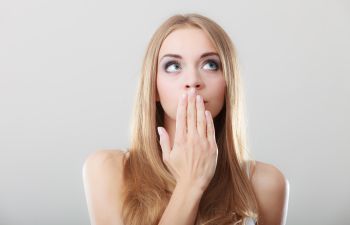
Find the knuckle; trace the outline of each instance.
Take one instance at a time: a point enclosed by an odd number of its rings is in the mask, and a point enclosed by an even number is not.
[[[174,139],[174,146],[180,146],[183,142],[184,144],[185,138],[183,135],[178,135],[177,138]]]
[[[210,148],[210,154],[215,156],[219,153],[218,152],[216,148]]]
[[[210,146],[208,142],[206,141],[201,141],[201,147],[206,150],[206,149],[210,149]]]
[[[200,141],[200,137],[196,129],[192,129],[190,132],[191,136],[191,140],[196,143]]]
[[[189,128],[188,131],[188,137],[190,140],[194,140],[193,139],[195,136],[195,129]]]
[[[174,145],[173,143],[174,146],[172,147],[176,148],[180,146],[181,146],[182,141],[179,139],[175,140],[174,141]]]

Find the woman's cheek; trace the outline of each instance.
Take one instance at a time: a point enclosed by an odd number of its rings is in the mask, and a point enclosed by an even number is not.
[[[172,114],[171,116],[175,119],[176,117],[178,104],[178,100],[176,96],[177,95],[171,95],[173,96],[169,96],[170,101],[169,102],[169,107],[171,107],[171,114]]]
[[[166,114],[173,119],[175,119],[176,118],[178,101],[174,98],[177,98],[171,95],[171,90],[170,92],[168,88],[168,91],[164,90],[164,92],[160,92],[160,102],[163,109]]]

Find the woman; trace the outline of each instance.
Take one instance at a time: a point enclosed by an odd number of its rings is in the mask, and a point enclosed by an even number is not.
[[[219,25],[207,17],[193,13],[172,16],[161,25],[152,37],[145,55],[134,110],[131,147],[125,153],[120,150],[101,150],[92,154],[87,158],[83,168],[84,186],[91,222],[98,225],[117,224],[138,225],[229,224],[251,224],[274,225],[285,224],[287,212],[289,185],[282,172],[272,165],[252,160],[248,152],[245,136],[242,90],[234,47],[229,37]]]

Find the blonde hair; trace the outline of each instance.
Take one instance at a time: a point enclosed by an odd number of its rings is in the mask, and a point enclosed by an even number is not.
[[[226,32],[216,23],[205,16],[196,13],[178,14],[167,19],[156,31],[150,41],[144,57],[133,113],[131,129],[131,145],[128,150],[130,154],[125,163],[124,175],[125,179],[125,186],[122,216],[125,224],[130,225],[137,225],[142,224],[157,225],[168,203],[176,184],[174,177],[168,171],[162,160],[162,153],[156,126],[164,126],[163,121],[164,111],[159,102],[156,102],[156,86],[157,64],[160,47],[167,36],[173,31],[180,28],[191,27],[198,28],[204,31],[213,43],[218,52],[226,84],[225,103],[221,111],[214,119],[216,139],[219,152],[216,171],[208,187],[202,196],[196,219],[195,225],[220,224],[243,224],[246,217],[250,216],[257,220],[258,214],[257,200],[250,182],[244,170],[244,163],[251,158],[247,147],[246,138],[243,101],[241,84],[234,46]]]

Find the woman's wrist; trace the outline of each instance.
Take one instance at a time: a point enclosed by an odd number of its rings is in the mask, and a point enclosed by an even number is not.
[[[201,198],[203,194],[205,189],[203,188],[199,185],[193,182],[183,180],[178,182],[177,183],[175,189],[179,190],[178,191],[183,193],[184,195],[189,197],[190,198],[199,199]]]

